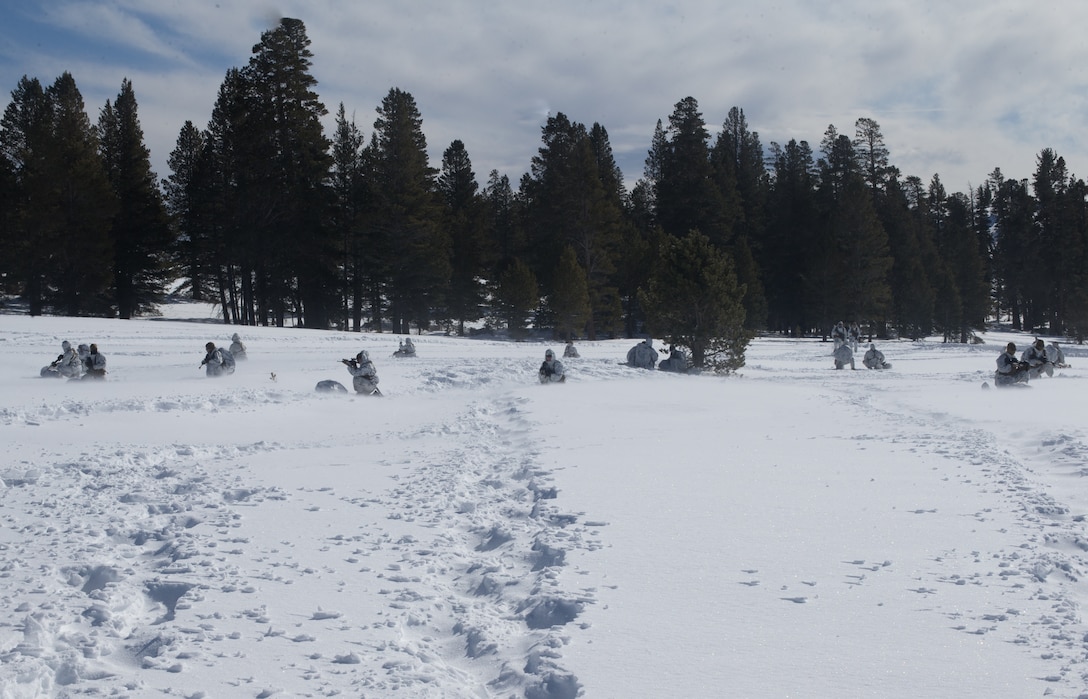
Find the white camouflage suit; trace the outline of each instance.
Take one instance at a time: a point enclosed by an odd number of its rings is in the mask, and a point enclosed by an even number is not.
[[[377,391],[377,385],[379,381],[375,367],[369,358],[368,352],[364,350],[358,353],[354,360],[350,360],[347,364],[348,371],[353,377],[353,387],[356,393],[367,395],[374,395]]]

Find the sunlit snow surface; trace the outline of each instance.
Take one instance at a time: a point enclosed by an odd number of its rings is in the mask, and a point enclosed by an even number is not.
[[[174,306],[164,320],[127,321],[0,315],[0,478],[0,697],[530,697],[1076,697],[1088,694],[1088,630],[1082,620],[1088,570],[1087,348],[1064,347],[1071,367],[1022,389],[981,390],[1007,340],[1026,346],[1030,336],[988,332],[984,346],[901,341],[877,343],[894,367],[888,372],[834,371],[828,342],[759,338],[738,377],[681,376],[622,367],[631,340],[580,342],[565,384],[540,386],[535,372],[549,343],[419,335],[417,358],[394,359],[398,336],[230,326],[210,323],[202,306]],[[97,343],[110,362],[105,382],[65,382],[37,377],[64,341]],[[366,348],[380,371],[382,399],[314,392],[318,380],[351,381],[340,360]],[[198,367],[207,341],[226,345],[237,330],[250,350],[234,376],[209,380]]]

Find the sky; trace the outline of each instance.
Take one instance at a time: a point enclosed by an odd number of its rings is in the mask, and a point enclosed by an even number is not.
[[[114,100],[125,77],[132,81],[154,170],[165,178],[167,158],[186,119],[204,128],[226,70],[247,64],[253,44],[283,16],[303,19],[310,39],[318,94],[329,111],[327,134],[340,102],[368,138],[380,100],[394,87],[412,93],[420,110],[432,165],[440,166],[442,152],[456,139],[464,142],[481,185],[493,168],[516,183],[541,145],[540,130],[548,116],[561,112],[574,121],[605,126],[629,190],[641,176],[656,121],[666,122],[678,101],[694,96],[713,137],[732,107],[739,107],[764,145],[805,139],[816,150],[829,125],[851,137],[859,117],[879,123],[894,166],[927,182],[936,173],[950,193],[978,187],[999,166],[1006,178],[1031,178],[1040,150],[1052,147],[1078,177],[1088,172],[1088,142],[1082,136],[1088,116],[1088,48],[1080,30],[1088,24],[1088,5],[1072,0],[1028,4],[1019,0],[815,3],[798,0],[772,2],[561,0],[548,3],[486,3],[469,0],[377,0],[365,3],[296,0],[231,2],[203,0],[130,0],[22,2],[4,0],[0,36],[0,88],[8,97],[24,74],[49,84],[65,70],[73,73],[93,121],[106,100]]]
[[[1065,367],[1024,387],[983,389],[1007,340],[1026,347],[1028,336],[996,330],[981,332],[983,344],[877,340],[890,370],[834,370],[828,341],[756,337],[737,377],[633,369],[621,363],[633,340],[577,341],[562,384],[540,385],[537,374],[548,340],[416,335],[417,357],[396,359],[397,335],[217,325],[207,304],[164,305],[164,316],[131,320],[0,315],[0,445],[0,699],[51,697],[354,697],[412,699],[565,699],[611,697],[872,698],[960,697],[1082,699],[1088,691],[1088,535],[1088,431],[1083,420],[1087,349],[1069,344]],[[104,382],[39,378],[64,341],[96,343],[108,362]],[[225,344],[236,331],[248,349],[229,377],[206,378],[199,365],[207,340]],[[366,349],[377,368],[383,397],[356,396],[341,358]],[[323,379],[344,382],[349,392],[323,395],[314,389]]]

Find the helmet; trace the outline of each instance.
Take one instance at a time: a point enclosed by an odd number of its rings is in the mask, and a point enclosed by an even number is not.
[[[206,343],[205,348],[208,352],[215,350],[215,346],[214,343],[210,341]]]
[[[70,349],[71,347],[70,342],[66,340],[62,341],[62,349],[66,351]]]
[[[233,342],[238,342],[240,341],[240,337],[238,333],[234,333],[231,338]]]
[[[1038,349],[1042,349],[1046,346],[1045,345],[1044,341],[1041,339],[1036,339],[1034,346]]]
[[[548,359],[554,358],[554,354],[553,350],[549,349],[547,349],[545,353],[545,358]]]
[[[90,351],[88,345],[84,343],[81,343],[78,347],[78,352],[82,354],[87,353]]]
[[[1011,342],[1008,342],[1006,350],[1011,353],[1015,353],[1016,351],[1016,347],[1015,343]]]
[[[359,352],[356,356],[356,360],[362,362],[369,361],[368,351],[364,350]]]

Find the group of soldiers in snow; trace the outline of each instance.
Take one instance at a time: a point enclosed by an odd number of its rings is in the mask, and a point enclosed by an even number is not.
[[[235,369],[236,360],[243,360],[247,359],[246,348],[238,333],[233,333],[232,342],[228,349],[218,348],[212,341],[205,344],[206,355],[200,366],[206,368],[206,376],[215,377],[233,374]]]
[[[845,323],[840,319],[833,328],[831,335],[834,344],[833,355],[835,369],[842,370],[847,364],[852,369],[856,369],[854,355],[859,350],[861,334],[860,326],[855,321],[848,329]],[[862,360],[863,366],[869,369],[881,370],[891,368],[891,364],[886,361],[882,352],[876,349],[875,344],[871,343]]]
[[[885,360],[885,356],[881,351],[876,349],[875,344],[870,343],[869,348],[863,357],[862,362],[866,369],[882,370],[891,368],[891,364]],[[837,347],[832,354],[834,361],[835,369],[842,369],[848,364],[851,369],[855,369],[854,352],[847,342]]]
[[[831,335],[834,344],[833,355],[835,369],[842,370],[847,364],[852,369],[856,369],[854,355],[859,349],[861,333],[860,326],[855,321],[848,329],[845,323],[840,319],[833,328]],[[875,344],[871,343],[862,360],[863,366],[869,369],[881,370],[891,368],[891,364],[886,361],[883,353],[875,348]]]
[[[206,376],[215,377],[229,375],[234,373],[237,360],[243,360],[247,358],[246,348],[238,333],[233,333],[232,342],[228,349],[218,348],[212,341],[205,344],[206,354],[200,366],[206,369]]]
[[[996,360],[995,386],[1026,385],[1030,379],[1040,378],[1044,374],[1052,378],[1055,368],[1065,368],[1069,366],[1066,362],[1064,354],[1057,342],[1053,341],[1047,346],[1042,339],[1036,339],[1017,360],[1015,343],[1009,342],[1005,350]]]
[[[97,344],[80,344],[74,349],[69,341],[65,340],[61,343],[62,353],[52,362],[41,369],[40,376],[49,378],[86,379],[104,379],[106,372],[106,357],[98,352]]]
[[[687,357],[683,351],[675,348],[670,348],[668,358],[658,363],[659,355],[652,345],[652,339],[646,338],[628,351],[626,364],[632,367],[651,370],[656,368],[662,371],[685,372],[688,367]],[[556,358],[553,350],[547,349],[543,363],[537,372],[540,383],[565,383],[565,368],[562,362]],[[564,351],[563,358],[576,358],[580,356],[572,341],[568,339]]]
[[[77,348],[72,348],[71,343],[66,340],[62,342],[62,354],[55,360],[41,369],[40,376],[45,377],[75,379],[104,379],[107,373],[105,355],[99,352],[97,344],[79,344]],[[206,375],[212,377],[234,373],[235,359],[246,359],[246,347],[236,332],[229,350],[216,347],[214,343],[209,342],[205,345],[206,355],[199,368],[206,368]]]
[[[668,351],[669,357],[658,364],[659,353],[652,347],[652,339],[644,339],[628,351],[627,358],[627,364],[633,367],[652,370],[656,366],[657,370],[681,373],[688,369],[688,360],[686,354],[672,345]]]

